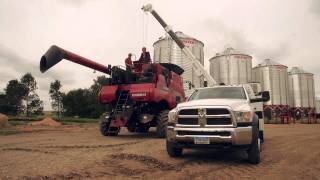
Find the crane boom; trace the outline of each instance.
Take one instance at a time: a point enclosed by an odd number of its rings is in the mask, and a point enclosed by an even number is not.
[[[181,49],[184,54],[190,59],[197,75],[203,75],[207,81],[208,82],[208,86],[213,86],[217,84],[215,80],[212,77],[204,68],[202,64],[201,64],[190,50],[190,49],[185,46],[185,45],[180,39],[173,31],[171,27],[167,25],[167,24],[159,15],[153,8],[151,4],[148,4],[144,6],[143,5],[142,10],[145,12],[150,12],[161,25],[170,36],[176,43]]]

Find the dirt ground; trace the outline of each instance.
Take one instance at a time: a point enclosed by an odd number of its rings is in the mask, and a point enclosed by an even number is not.
[[[135,179],[139,178],[146,179],[320,179],[320,124],[266,125],[265,140],[262,153],[262,162],[258,165],[251,165],[246,162],[246,154],[242,152],[226,152],[210,150],[186,150],[183,157],[174,159],[169,157],[166,152],[164,139],[155,138],[155,133],[153,129],[148,135],[128,133],[124,128],[118,137],[104,137],[100,135],[97,124],[90,125],[72,125],[56,127],[40,127],[20,126],[16,132],[0,136],[0,179]]]

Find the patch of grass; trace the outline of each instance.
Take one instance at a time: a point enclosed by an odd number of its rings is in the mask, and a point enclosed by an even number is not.
[[[42,116],[33,116],[29,117],[21,116],[12,116],[9,118],[9,122],[10,124],[15,126],[20,125],[25,125],[30,123],[34,121],[39,121],[47,117],[50,117],[57,121],[61,122],[61,123],[66,125],[71,124],[75,124],[75,123],[79,124],[86,123],[95,123],[99,122],[99,119],[89,118],[70,117],[63,117],[59,118],[56,116],[46,116],[40,115]]]
[[[63,117],[59,120],[57,120],[63,124],[67,124],[82,123],[95,123],[99,122],[99,119],[87,118],[81,118],[67,117]],[[57,117],[56,119],[58,119]]]
[[[0,136],[10,135],[17,134],[21,133],[21,132],[13,130],[0,130]]]
[[[8,121],[10,125],[16,126],[19,125],[25,125],[29,123],[30,123],[30,121],[16,120],[12,120]]]
[[[43,119],[44,118],[46,117],[42,115],[39,116],[33,116],[29,117],[23,116],[11,116],[9,117],[9,121],[38,121]]]

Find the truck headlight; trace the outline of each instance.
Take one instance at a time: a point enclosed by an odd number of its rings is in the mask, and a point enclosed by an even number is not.
[[[234,112],[236,119],[236,121],[239,122],[251,122],[252,120],[252,113],[249,111],[236,111]]]
[[[174,110],[169,111],[168,116],[168,122],[171,123],[175,123],[177,120],[177,115],[178,117],[177,113],[177,109],[172,109]]]

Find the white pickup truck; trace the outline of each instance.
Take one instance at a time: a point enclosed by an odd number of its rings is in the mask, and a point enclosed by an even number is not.
[[[260,163],[260,145],[263,141],[263,107],[262,102],[270,100],[269,92],[266,91],[258,93],[254,92],[250,84],[233,86],[220,86],[197,89],[189,98],[187,102],[181,103],[174,109],[169,112],[166,145],[168,154],[172,157],[182,156],[183,148],[201,147],[208,148],[238,148],[247,150],[249,162],[255,164]]]

